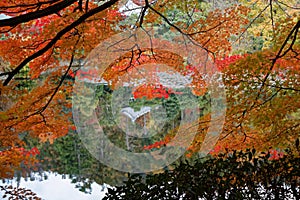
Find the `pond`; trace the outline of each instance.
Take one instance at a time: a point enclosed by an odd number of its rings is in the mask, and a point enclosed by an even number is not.
[[[52,172],[44,172],[42,176],[39,174],[32,174],[30,178],[21,178],[19,179],[15,178],[11,180],[4,180],[0,185],[10,184],[14,187],[26,188],[36,193],[38,197],[42,197],[43,199],[50,200],[64,200],[68,199],[77,200],[85,200],[102,199],[107,191],[107,187],[110,187],[106,184],[100,185],[93,183],[91,185],[91,189],[85,193],[78,190],[78,185],[74,184],[70,178],[66,175],[57,174]],[[3,196],[5,192],[0,192],[0,195]]]
[[[160,155],[165,153],[159,150],[165,145],[157,145],[159,141],[164,142],[166,138],[174,138],[179,130],[178,127],[183,126],[182,131],[194,130],[188,127],[200,117],[205,115],[210,112],[210,98],[208,93],[200,97],[196,97],[184,88],[179,88],[172,90],[160,85],[151,86],[153,90],[158,90],[156,98],[146,98],[143,96],[148,94],[138,94],[139,90],[134,93],[130,87],[122,87],[113,92],[107,85],[97,85],[95,92],[95,96],[98,101],[96,108],[96,121],[102,128],[109,140],[118,148],[124,149],[128,153],[144,153],[152,156],[152,152],[159,151]],[[53,141],[49,141],[42,143],[26,134],[21,134],[22,139],[26,144],[26,149],[38,149],[37,157],[39,161],[33,166],[27,167],[24,165],[21,170],[15,171],[15,177],[11,180],[3,180],[2,185],[12,185],[32,190],[38,196],[48,200],[71,199],[101,199],[109,186],[121,185],[128,177],[128,169],[112,167],[109,163],[103,162],[102,157],[97,156],[86,141],[87,138],[80,128],[80,124],[76,123],[78,129],[70,130],[68,134]],[[153,171],[163,168],[177,160],[172,158],[171,162],[161,164],[147,168]],[[81,96],[83,99],[79,108],[85,108],[84,103],[88,102],[88,96]],[[180,151],[176,154],[177,158],[184,154],[185,148],[181,147]],[[175,152],[173,146],[163,147],[172,150],[171,153]],[[97,150],[104,150],[99,144]],[[110,155],[114,161],[119,160]],[[101,141],[97,137],[94,141]],[[128,162],[131,166],[135,164]],[[147,87],[151,85],[143,85]],[[167,95],[163,97],[159,95]]]

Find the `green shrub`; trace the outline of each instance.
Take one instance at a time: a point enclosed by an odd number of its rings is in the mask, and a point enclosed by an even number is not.
[[[300,180],[299,157],[294,154],[290,150],[286,150],[284,155],[279,158],[273,159],[271,153],[256,153],[255,149],[243,151],[231,151],[214,157],[210,156],[198,159],[194,162],[190,162],[185,160],[176,165],[172,170],[167,170],[163,173],[158,174],[136,175],[130,175],[128,180],[122,186],[118,186],[108,190],[104,199],[158,200],[167,199],[249,199],[300,199]]]

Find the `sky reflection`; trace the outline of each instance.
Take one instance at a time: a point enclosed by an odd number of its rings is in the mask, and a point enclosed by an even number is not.
[[[47,172],[48,178],[49,179],[41,181],[37,178],[37,179],[33,181],[28,180],[26,181],[23,177],[21,179],[19,187],[29,189],[36,193],[38,197],[47,200],[64,200],[68,199],[77,200],[93,200],[98,199],[96,200],[102,199],[107,191],[107,185],[102,186],[95,183],[92,184],[92,192],[87,194],[79,191],[78,188],[75,188],[75,184],[71,183],[71,180],[67,178],[65,179],[62,178],[62,175],[58,174],[51,173]],[[9,180],[13,186],[17,186],[16,178],[12,179],[14,180]],[[1,200],[4,192],[0,191]],[[6,185],[1,182],[0,185]]]

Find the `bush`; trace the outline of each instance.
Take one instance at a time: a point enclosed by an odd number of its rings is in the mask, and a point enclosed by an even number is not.
[[[205,157],[192,162],[185,160],[176,165],[173,170],[167,170],[163,173],[158,174],[136,175],[130,175],[128,180],[122,185],[108,190],[104,199],[158,200],[167,199],[249,199],[300,199],[300,182],[299,157],[289,150],[284,151],[287,152],[279,158],[273,159],[271,153],[256,153],[255,149],[243,151],[231,151],[214,157],[210,156]]]

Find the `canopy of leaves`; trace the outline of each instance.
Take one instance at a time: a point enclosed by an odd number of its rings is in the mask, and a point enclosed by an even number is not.
[[[48,142],[52,144],[57,139],[67,135],[74,127],[71,110],[72,88],[75,78],[80,75],[82,62],[97,45],[114,35],[128,30],[133,31],[138,28],[157,27],[160,35],[167,40],[176,42],[178,33],[196,47],[201,47],[207,60],[207,69],[215,65],[222,76],[226,91],[227,111],[224,126],[217,145],[218,150],[254,148],[258,150],[266,150],[271,146],[282,149],[290,146],[300,134],[299,111],[300,106],[299,53],[300,49],[299,30],[300,26],[299,9],[300,2],[296,0],[266,1],[239,0],[231,1],[168,0],[150,1],[133,1],[138,7],[134,9],[122,9],[127,1],[109,0],[105,1],[83,0],[9,0],[0,2],[0,14],[5,14],[8,18],[0,20],[0,144],[0,178],[12,177],[14,173],[23,163],[34,164],[36,154],[27,155],[23,153],[32,149],[22,150],[25,144],[24,137],[38,138],[41,143]],[[188,87],[193,95],[199,100],[198,104],[204,109],[210,101],[209,92],[205,80],[205,75],[189,63],[190,58],[180,56],[172,52],[158,49],[144,48],[135,45],[128,48],[128,52],[111,63],[102,75],[108,83],[109,93],[116,89],[122,75],[129,74],[133,77],[139,77],[139,66],[164,64],[169,66],[177,72],[194,78]],[[170,141],[178,129],[180,117],[169,117],[178,111],[178,105],[172,96],[180,94],[158,86],[162,83],[156,83],[150,87],[148,83],[143,86],[135,88],[134,97],[138,99],[144,96],[154,104],[160,97],[168,109],[167,118],[173,120],[173,124],[169,122],[166,126],[167,135],[159,141],[151,140],[141,144],[139,151],[155,148]],[[191,157],[199,151],[211,119],[210,109],[201,112],[198,120],[182,125],[188,129],[193,124],[197,123],[197,134],[192,144],[188,149],[187,155]],[[106,128],[116,133],[120,132],[112,118],[99,117],[99,122],[107,124]],[[190,99],[186,95],[183,108],[185,114],[192,112],[189,108]],[[109,101],[111,96],[98,92],[99,103]],[[119,133],[110,138],[125,139]],[[105,106],[108,116],[112,116],[112,110]],[[127,14],[135,10],[137,14]],[[204,58],[202,51],[198,57]],[[120,142],[120,147],[125,147],[124,143]]]

